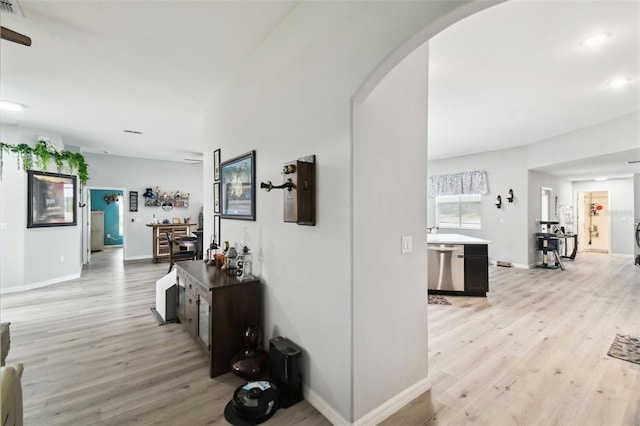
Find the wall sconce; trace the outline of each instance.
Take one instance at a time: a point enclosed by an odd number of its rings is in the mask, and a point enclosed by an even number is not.
[[[500,195],[498,195],[497,198],[497,200],[496,204],[495,204],[498,209],[500,209],[502,205],[502,199]]]
[[[509,203],[513,203],[514,199],[514,194],[512,189],[509,189],[508,194],[509,194],[507,198],[507,199]]]
[[[283,189],[283,210],[284,222],[294,222],[300,225],[306,225],[315,226],[315,155],[299,158],[299,159],[285,164],[281,172],[283,176],[284,182],[282,185],[273,185],[271,181],[261,183],[259,187],[269,192],[273,189]]]

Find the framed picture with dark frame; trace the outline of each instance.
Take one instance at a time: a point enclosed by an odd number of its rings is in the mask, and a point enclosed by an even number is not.
[[[220,193],[221,217],[227,219],[256,220],[255,185],[255,162],[256,154],[254,150],[247,153],[221,163],[221,178]]]
[[[214,181],[219,181],[220,179],[220,159],[221,151],[222,150],[219,149],[215,150],[213,155],[214,169]]]
[[[28,170],[27,203],[27,228],[66,226],[77,226],[77,211],[76,207],[77,201],[77,176],[68,175]]]
[[[213,186],[214,204],[214,213],[220,214],[220,184],[219,182],[215,182]]]
[[[137,212],[138,210],[138,192],[136,191],[129,191],[129,212]]]
[[[220,248],[221,240],[221,219],[220,215],[214,215],[214,236],[215,242]]]

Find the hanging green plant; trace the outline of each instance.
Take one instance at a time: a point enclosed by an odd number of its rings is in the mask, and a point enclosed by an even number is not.
[[[29,145],[25,144],[20,144],[18,145],[7,145],[10,152],[17,154],[17,160],[18,170],[22,164],[23,170],[28,170],[32,168],[33,160],[33,149]]]
[[[57,172],[62,173],[65,161],[71,175],[76,171],[82,187],[84,187],[89,179],[88,174],[88,166],[82,154],[66,151],[62,151],[56,146],[47,141],[40,140],[33,148],[27,144],[23,144],[13,145],[0,142],[0,178],[2,177],[3,155],[4,151],[16,154],[18,166],[18,169],[22,168],[25,172],[33,168],[34,157],[38,168],[42,171],[47,171],[49,161],[53,159],[56,165]]]
[[[41,140],[35,146],[33,151],[36,157],[36,161],[37,165],[40,169],[42,171],[46,172],[48,167],[49,162],[51,157],[51,152],[48,150],[46,145]]]

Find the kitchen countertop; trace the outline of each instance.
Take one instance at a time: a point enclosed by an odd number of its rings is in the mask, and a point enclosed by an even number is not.
[[[457,234],[427,233],[427,243],[430,244],[491,244],[491,241],[473,237]]]

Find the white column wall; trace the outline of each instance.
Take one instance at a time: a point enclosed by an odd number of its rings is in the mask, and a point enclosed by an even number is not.
[[[390,72],[363,103],[354,103],[353,182],[353,288],[354,408],[355,418],[361,418],[413,386],[416,395],[428,389],[427,316],[426,190],[427,174],[427,118],[428,48],[426,43],[410,55]],[[401,254],[401,236],[410,236],[413,242],[413,252]]]

